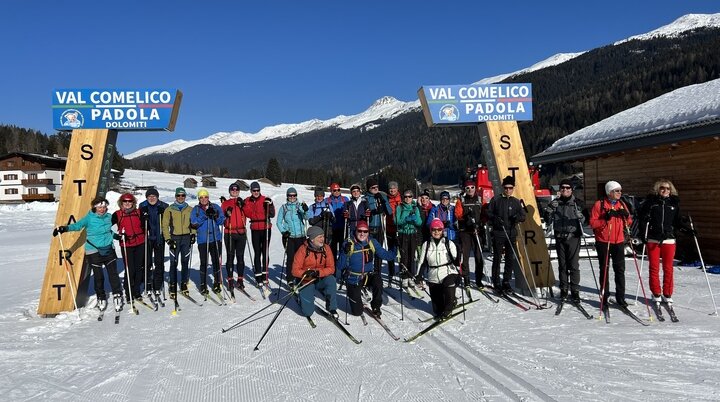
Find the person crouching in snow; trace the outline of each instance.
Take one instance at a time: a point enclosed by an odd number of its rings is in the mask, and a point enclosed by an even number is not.
[[[451,315],[453,309],[456,305],[456,285],[459,271],[457,267],[461,261],[455,243],[447,239],[444,235],[444,224],[440,219],[436,218],[430,222],[431,239],[422,244],[419,260],[419,265],[427,260],[428,266],[428,280],[433,312],[436,318],[446,318]]]
[[[106,294],[104,287],[104,280],[103,265],[107,270],[110,284],[112,289],[116,311],[121,311],[123,306],[122,285],[117,270],[117,258],[113,243],[114,234],[111,229],[111,215],[107,213],[109,202],[103,197],[98,196],[93,199],[91,211],[78,221],[68,226],[60,226],[53,230],[53,237],[65,232],[86,230],[85,255],[85,262],[92,270],[94,278],[94,288],[98,301],[97,308],[103,312],[107,307]]]
[[[382,294],[382,281],[380,272],[374,270],[373,258],[377,257],[382,260],[395,261],[396,251],[385,250],[377,240],[369,237],[369,227],[365,221],[358,221],[354,240],[347,240],[344,244],[338,260],[337,276],[344,277],[347,288],[347,296],[350,303],[351,314],[357,316],[361,315],[363,311],[363,305],[361,294],[363,287],[371,287],[372,299],[370,304],[373,314],[379,317],[381,316]]]
[[[325,237],[322,229],[314,225],[307,230],[307,241],[300,246],[295,254],[292,265],[292,276],[301,279],[298,285],[300,306],[302,315],[309,318],[315,310],[314,298],[316,289],[325,297],[325,307],[336,320],[338,318],[337,309],[336,292],[337,286],[335,278],[335,267],[334,258],[329,245],[325,244]]]

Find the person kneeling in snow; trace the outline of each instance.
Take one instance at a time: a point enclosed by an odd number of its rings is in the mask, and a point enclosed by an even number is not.
[[[303,316],[309,317],[313,314],[315,307],[314,302],[316,289],[325,297],[325,307],[336,320],[338,317],[337,310],[336,292],[335,267],[333,255],[329,246],[325,244],[325,237],[322,229],[314,225],[307,230],[308,240],[297,249],[292,264],[292,273],[293,277],[302,279],[298,285],[301,311]]]
[[[357,316],[361,315],[363,311],[363,304],[361,294],[363,287],[371,287],[372,299],[370,304],[373,314],[379,317],[381,316],[382,294],[382,281],[380,272],[374,270],[373,260],[375,256],[382,260],[395,261],[396,251],[386,251],[375,238],[369,238],[369,227],[365,221],[358,221],[356,229],[355,239],[346,241],[343,246],[339,257],[337,275],[346,278],[347,290],[347,296],[350,302],[351,314]]]

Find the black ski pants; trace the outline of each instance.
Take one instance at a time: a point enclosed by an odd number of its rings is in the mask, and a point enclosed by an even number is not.
[[[268,280],[266,273],[268,272],[269,257],[267,254],[268,249],[267,248],[270,243],[271,233],[269,230],[264,229],[262,230],[252,230],[251,233],[252,243],[254,254],[254,263],[253,261],[254,273],[256,282],[260,283]]]
[[[347,284],[347,295],[350,306],[350,313],[355,316],[361,315],[363,311],[362,288],[365,287],[370,288],[372,299],[370,305],[372,310],[381,308],[382,302],[382,281],[380,273],[376,272],[369,273],[366,273],[363,279],[357,285]]]
[[[103,266],[107,269],[109,282],[114,295],[122,295],[122,286],[117,269],[117,257],[114,250],[109,255],[101,256],[98,252],[90,254],[86,254],[85,258],[85,262],[92,270],[94,278],[94,289],[98,300],[107,300],[105,289],[105,278],[103,270]]]
[[[247,243],[247,237],[245,233],[226,233],[224,236],[224,241],[226,249],[226,269],[228,281],[232,280],[234,277],[234,268],[237,267],[237,272],[238,280],[242,282],[244,275],[244,270],[245,266],[244,259],[245,247]],[[236,260],[238,264],[234,264]]]
[[[414,234],[399,234],[398,239],[400,254],[400,263],[405,266],[406,272],[401,266],[401,278],[406,279],[414,279],[417,275],[417,270],[415,264],[415,257],[417,245],[417,234],[413,233]]]
[[[398,241],[397,234],[386,234],[387,240],[387,244],[388,250],[397,250],[398,245]],[[388,277],[389,283],[395,275],[395,261],[388,261]]]
[[[445,277],[441,283],[434,283],[428,282],[429,291],[432,303],[433,313],[436,317],[438,316],[449,315],[456,304],[456,285],[458,278],[458,274],[450,274]]]
[[[459,231],[458,236],[462,249],[462,254],[461,273],[463,277],[464,284],[467,286],[470,282],[470,266],[469,261],[471,256],[474,256],[475,277],[475,281],[479,288],[482,284],[484,263],[481,248],[474,233],[474,232]]]
[[[132,291],[132,295],[134,298],[141,296],[141,286],[144,281],[144,272],[143,268],[144,258],[144,244],[128,247],[122,247],[125,266],[124,285],[126,300],[130,300],[130,291]]]
[[[557,253],[558,263],[558,274],[560,285],[560,289],[567,291],[569,287],[571,292],[579,292],[579,286],[580,277],[579,262],[580,238],[571,235],[565,238],[561,237],[555,237],[555,248]],[[570,284],[567,283],[569,278]]]
[[[370,237],[374,238],[382,246],[385,239],[385,235],[381,227],[369,227],[369,233]],[[380,273],[382,264],[382,259],[376,255],[374,257],[374,271]]]
[[[146,268],[147,272],[148,282],[145,287],[145,291],[155,290],[157,291],[161,290],[164,280],[164,274],[165,270],[164,265],[164,257],[165,243],[159,240],[147,240],[147,254],[146,258],[147,264]]]
[[[606,303],[610,295],[609,286],[608,264],[612,263],[614,274],[616,300],[621,301],[625,300],[625,266],[624,243],[619,243],[615,244],[609,243],[596,242],[595,245],[599,261],[600,269],[600,285],[603,290],[604,298]]]
[[[340,253],[340,248],[345,239],[345,235],[344,228],[333,228],[332,233],[332,237],[330,241],[330,245],[336,262],[339,257]]]
[[[209,255],[213,268],[213,273],[214,283],[220,284],[220,255],[221,241],[212,241],[207,243],[198,243],[198,249],[200,260],[200,291],[203,291],[206,287],[208,263],[208,255]]]
[[[169,279],[168,281],[170,285],[169,287],[171,291],[175,291],[177,282],[177,274],[178,260],[181,264],[181,283],[187,283],[189,279],[189,262],[191,255],[191,237],[190,233],[185,235],[172,235],[171,238],[175,243],[175,248],[170,248],[170,262]]]
[[[504,232],[493,231],[493,253],[492,276],[493,287],[498,288],[500,287],[509,288],[513,272],[518,263],[516,257],[517,253],[517,249],[515,245],[515,238],[508,238]],[[504,269],[501,283],[500,272],[500,267],[503,256],[505,260]]]

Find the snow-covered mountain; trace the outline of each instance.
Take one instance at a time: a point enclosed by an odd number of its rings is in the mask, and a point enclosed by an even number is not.
[[[317,130],[334,127],[342,129],[348,129],[362,127],[366,130],[371,130],[379,125],[378,121],[387,120],[404,113],[421,110],[419,100],[408,102],[400,101],[390,96],[386,96],[374,102],[368,109],[361,113],[349,116],[341,115],[331,119],[325,120],[314,119],[299,123],[291,124],[283,124],[266,127],[256,133],[246,133],[241,131],[227,132],[219,132],[202,139],[192,141],[176,140],[165,144],[143,148],[124,157],[132,159],[152,154],[172,154],[191,147],[204,144],[218,146],[251,143],[274,139],[286,138]],[[662,36],[675,37],[684,32],[705,27],[720,27],[720,13],[714,14],[689,14],[681,17],[669,24],[647,33],[630,37],[613,44],[618,45],[631,40],[648,40]],[[585,53],[584,51],[574,53],[558,53],[529,67],[513,72],[494,76],[481,79],[473,84],[490,84],[500,82],[508,78],[564,63]]]
[[[193,141],[177,140],[166,144],[144,148],[125,156],[128,160],[155,153],[162,153],[171,154],[193,146],[205,144],[219,146],[258,142],[267,140],[291,137],[300,134],[332,127],[343,129],[350,129],[364,126],[367,131],[377,126],[373,124],[367,124],[380,120],[387,120],[408,111],[419,110],[420,106],[419,101],[411,102],[402,102],[390,96],[386,96],[377,100],[365,111],[356,115],[346,116],[342,115],[326,120],[315,119],[295,124],[283,124],[266,127],[256,133],[246,133],[241,131],[216,133],[205,138]]]

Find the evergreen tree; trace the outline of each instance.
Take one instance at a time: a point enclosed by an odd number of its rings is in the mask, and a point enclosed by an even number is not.
[[[279,163],[276,158],[270,158],[267,165],[266,172],[266,177],[274,183],[278,185],[282,184],[282,170]]]

